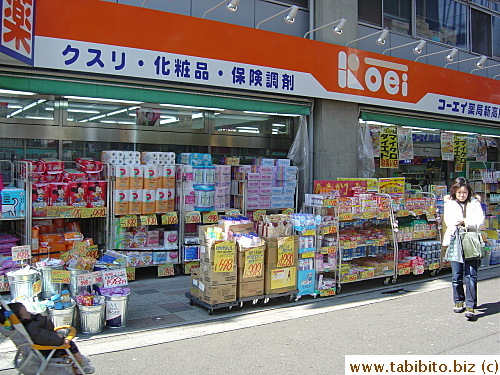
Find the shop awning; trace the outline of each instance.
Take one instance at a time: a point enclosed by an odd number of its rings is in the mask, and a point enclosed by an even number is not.
[[[492,127],[477,125],[460,123],[458,122],[450,122],[426,119],[423,119],[393,115],[361,111],[361,119],[365,121],[373,121],[403,126],[436,129],[447,131],[455,131],[473,133],[488,135],[500,136],[500,128],[491,126]]]
[[[248,111],[297,115],[310,115],[310,108],[308,104],[283,100],[279,100],[219,93],[210,93],[199,91],[167,88],[163,89],[151,86],[114,82],[99,82],[73,78],[41,76],[17,76],[11,73],[5,74],[0,73],[0,88],[5,89],[32,92],[51,95],[95,97],[122,100],[128,100],[155,103],[182,105],[198,107],[221,108],[232,110]]]

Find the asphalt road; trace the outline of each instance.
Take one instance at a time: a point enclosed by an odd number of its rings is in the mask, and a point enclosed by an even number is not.
[[[305,304],[237,316],[225,317],[219,320],[80,342],[82,353],[89,354],[97,374],[260,374],[344,374],[344,355],[407,355],[414,360],[423,355],[455,355],[460,359],[464,355],[500,355],[500,281],[499,268],[486,271],[479,283],[479,298],[478,319],[470,323],[463,315],[453,313],[449,278],[439,279],[395,287],[391,290],[378,290]],[[14,370],[5,370],[1,374],[16,374]]]

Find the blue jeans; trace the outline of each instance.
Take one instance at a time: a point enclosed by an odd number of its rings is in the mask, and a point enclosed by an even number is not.
[[[455,303],[465,302],[465,308],[476,308],[477,304],[477,272],[479,260],[475,259],[465,260],[465,263],[451,262],[452,276],[452,280],[453,298]],[[465,295],[463,286],[464,280],[464,273],[465,275],[466,292]]]

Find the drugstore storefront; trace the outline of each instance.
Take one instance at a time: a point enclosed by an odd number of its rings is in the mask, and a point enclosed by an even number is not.
[[[95,0],[83,4],[74,0],[63,2],[37,0],[29,38],[19,36],[2,45],[0,80],[0,127],[2,159],[50,157],[72,160],[79,156],[98,157],[102,149],[119,149],[144,151],[207,152],[217,156],[236,156],[252,158],[256,156],[285,157],[297,130],[300,115],[309,116],[309,133],[314,165],[314,178],[321,179],[340,176],[353,177],[359,174],[358,143],[358,123],[375,122],[410,127],[414,137],[423,129],[458,131],[493,136],[500,136],[498,81],[437,67],[326,43],[196,18]],[[132,28],[138,18],[142,24],[169,26],[165,28]],[[388,155],[384,165],[395,165],[393,155]],[[379,174],[392,172],[390,167]]]

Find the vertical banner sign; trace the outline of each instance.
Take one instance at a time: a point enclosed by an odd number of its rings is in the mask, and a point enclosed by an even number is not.
[[[233,272],[234,268],[234,263],[236,251],[236,247],[234,242],[228,241],[224,241],[214,245],[214,272]]]
[[[395,127],[386,127],[381,131],[380,138],[380,168],[399,168],[398,148],[397,132]]]
[[[455,172],[463,172],[465,168],[465,165],[467,157],[467,135],[454,134],[453,140],[454,144],[455,166]]]
[[[470,158],[476,158],[477,156],[478,142],[478,140],[475,135],[468,135],[467,138],[467,157]]]
[[[294,237],[283,237],[278,239],[278,246],[277,267],[286,267],[294,265],[294,258],[295,250],[294,252],[295,241]]]
[[[380,157],[380,130],[381,126],[375,125],[370,125],[369,127],[372,140],[373,151],[374,153],[374,157]]]
[[[34,65],[34,32],[35,10],[36,0],[13,1],[11,0],[0,0],[0,52],[4,53],[29,65]]]
[[[477,148],[476,161],[479,162],[486,162],[487,160],[487,143],[485,137],[481,136],[477,136],[478,143]]]
[[[413,141],[411,129],[398,128],[397,132],[398,136],[398,144],[399,160],[412,160],[414,157]]]
[[[442,160],[451,161],[455,160],[454,159],[454,150],[453,137],[453,133],[442,132],[440,137],[441,139],[441,152]]]
[[[264,246],[258,246],[258,247],[247,249],[245,252],[245,261],[243,274],[243,278],[255,277],[262,276],[263,272],[264,256]]]

